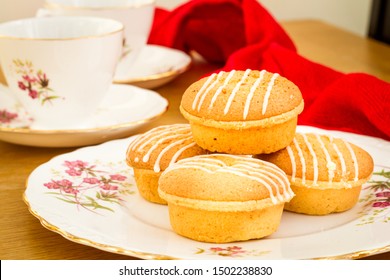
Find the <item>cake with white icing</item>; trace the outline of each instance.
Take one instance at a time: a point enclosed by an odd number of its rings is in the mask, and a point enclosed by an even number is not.
[[[334,138],[330,136],[311,133],[306,134],[302,133],[297,133],[292,143],[284,149],[269,155],[258,155],[257,157],[275,164],[285,171],[289,178],[292,189],[296,195],[290,202],[285,204],[285,209],[290,211],[314,215],[323,215],[336,212],[342,212],[352,208],[357,202],[361,191],[361,187],[370,177],[373,171],[373,162],[372,158],[365,150],[340,138]]]
[[[216,243],[221,243],[261,238],[269,235],[276,231],[280,223],[284,204],[289,201],[294,195],[292,191],[286,174],[274,164],[247,156],[220,154],[209,154],[183,159],[168,167],[160,176],[158,190],[161,197],[168,202],[170,222],[174,231],[183,236],[200,241]]]
[[[294,83],[276,73],[271,73],[264,70],[260,71],[247,69],[246,71],[239,71],[233,70],[229,72],[222,71],[201,79],[190,86],[182,96],[180,110],[184,117],[190,122],[193,133],[194,139],[201,147],[213,152],[220,152],[232,154],[251,154],[270,153],[285,148],[293,140],[297,123],[297,116],[302,112],[304,104],[300,90]]]
[[[180,159],[197,155],[205,154],[207,152],[194,142],[189,124],[174,124],[172,125],[166,125],[157,127],[137,136],[129,145],[126,154],[126,161],[129,166],[133,167],[136,183],[139,191],[142,197],[151,202],[162,204],[167,204],[164,200],[159,197],[157,190],[159,177],[162,171],[175,162]]]

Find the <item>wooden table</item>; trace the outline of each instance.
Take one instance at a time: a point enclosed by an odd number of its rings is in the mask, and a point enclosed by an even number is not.
[[[50,159],[54,156],[74,150],[74,148],[37,148],[14,145],[0,141],[0,211],[1,215],[0,224],[0,259],[7,259],[133,259],[128,256],[113,254],[69,241],[59,235],[44,228],[35,217],[31,215],[22,199],[27,177],[36,167]],[[390,82],[390,47],[368,39],[362,38],[322,22],[303,20],[305,21],[284,22],[283,26],[297,45],[299,53],[307,58],[345,72],[365,72]],[[191,83],[197,80],[200,76],[218,68],[201,61],[195,61],[190,70],[182,75],[171,83],[155,90],[170,101],[170,106],[168,112],[158,119],[142,128],[140,132],[162,124],[184,122],[178,108],[182,93]],[[366,259],[390,259],[390,252],[368,257]],[[0,76],[0,81],[4,78]]]

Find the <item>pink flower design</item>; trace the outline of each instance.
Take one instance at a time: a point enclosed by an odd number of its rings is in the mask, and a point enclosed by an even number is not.
[[[113,210],[105,205],[108,203],[114,203],[121,204],[123,200],[122,195],[129,193],[126,189],[130,185],[125,181],[128,177],[121,174],[113,174],[107,171],[97,169],[96,165],[90,164],[87,162],[79,160],[72,161],[64,161],[62,165],[65,167],[62,172],[56,175],[62,177],[61,179],[57,180],[53,179],[49,182],[43,184],[46,188],[58,191],[49,193],[56,196],[63,201],[78,205],[86,209],[93,211],[98,208],[111,211]],[[69,178],[63,178],[67,176]]]
[[[44,187],[45,186],[49,189],[59,189],[60,187],[60,185],[54,182],[50,182],[48,183],[44,183]]]
[[[390,191],[386,191],[384,192],[376,193],[375,196],[377,197],[381,197],[390,198]]]
[[[204,249],[198,248],[198,251],[195,253],[198,254],[207,253],[213,255],[217,255],[223,257],[241,257],[245,255],[254,255],[258,256],[259,255],[263,255],[269,253],[269,251],[262,251],[250,250],[252,251],[245,250],[241,247],[237,246],[228,246],[226,247],[211,247],[207,250],[208,249]]]
[[[62,179],[64,180],[55,181],[60,185],[66,187],[70,187],[72,186],[72,182],[66,179]]]
[[[118,190],[118,187],[114,185],[109,184],[105,184],[100,187],[104,190]]]
[[[55,99],[59,98],[59,96],[50,95],[53,91],[49,86],[49,80],[46,74],[41,70],[35,70],[31,61],[23,61],[16,58],[13,62],[15,69],[16,74],[19,74],[21,79],[17,82],[20,89],[27,92],[29,97],[40,100],[43,106],[46,102],[50,103]]]
[[[215,252],[224,251],[225,249],[218,247],[211,247],[210,250],[211,251]]]
[[[58,181],[52,180],[51,182],[43,184],[49,189],[62,189],[66,192],[69,193],[72,191],[69,189],[73,189],[72,185],[74,184],[70,181],[66,179],[62,179],[64,180],[56,180]]]
[[[83,181],[84,183],[93,184],[97,184],[101,182],[99,179],[92,177],[94,178],[84,178]]]
[[[231,247],[227,247],[227,250],[235,251],[243,249],[241,248],[243,247],[233,246]]]
[[[243,249],[242,251],[242,247],[234,246],[229,246],[225,248],[217,247],[212,247],[211,246],[210,251],[220,254],[218,255],[229,255],[229,256],[241,254],[246,252]]]
[[[64,192],[70,194],[78,194],[79,192],[76,188],[70,187],[67,187],[63,188]]]
[[[373,199],[371,200],[372,204],[372,207],[377,208],[386,208],[390,206],[390,172],[386,172],[383,170],[380,172],[374,173],[374,175],[379,175],[387,179],[385,180],[375,181],[371,181],[374,185],[370,185],[369,188],[374,191],[374,195],[372,195]]]
[[[85,172],[87,173],[95,167],[93,166],[88,167],[88,164],[89,163],[78,160],[76,161],[66,161],[65,160],[64,165],[70,169],[65,170],[65,172],[71,176],[80,176]]]
[[[27,88],[27,87],[22,81],[18,81],[18,87],[23,90],[26,90]]]
[[[32,79],[29,75],[24,75],[23,74],[22,79],[29,83],[34,83],[36,82],[36,78],[33,77]]]
[[[28,95],[33,99],[39,98],[38,97],[38,92],[35,90],[29,90],[29,94]]]
[[[115,175],[110,175],[110,178],[113,180],[119,181],[123,181],[128,177],[118,174],[113,174]]]
[[[379,172],[374,172],[373,176],[368,185],[363,188],[367,191],[365,196],[359,201],[364,203],[363,209],[360,213],[362,217],[357,225],[362,225],[371,224],[378,221],[390,222],[390,217],[389,213],[390,209],[390,172],[388,168],[382,170]]]
[[[88,163],[86,162],[84,162],[80,160],[75,160],[77,161],[66,161],[65,160],[64,165],[70,168],[84,168],[88,166]]]
[[[69,169],[64,171],[71,176],[79,176],[83,173],[82,172],[81,170],[77,170],[73,168]]]
[[[8,111],[4,109],[5,110],[0,110],[0,123],[10,123],[10,122],[18,117],[18,115],[17,113],[13,113]]]
[[[372,207],[373,206],[374,207],[381,208],[385,208],[390,206],[390,202],[389,201],[381,202],[380,201],[378,202],[373,203]]]

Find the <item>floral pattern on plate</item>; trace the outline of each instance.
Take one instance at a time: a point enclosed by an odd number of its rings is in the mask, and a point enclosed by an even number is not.
[[[378,172],[374,172],[371,180],[365,185],[364,190],[368,190],[366,194],[361,198],[359,202],[364,204],[363,210],[359,213],[363,215],[358,225],[362,225],[371,224],[375,222],[390,222],[390,168],[385,168]]]
[[[63,161],[64,169],[58,170],[52,170],[53,178],[48,182],[42,185],[51,191],[46,193],[52,195],[64,202],[76,205],[78,210],[85,209],[94,212],[99,209],[114,212],[110,205],[114,203],[120,205],[124,204],[124,196],[134,194],[134,185],[128,179],[131,175],[128,169],[118,172],[118,168],[119,164],[114,163],[109,165],[88,162],[80,160]]]
[[[199,254],[214,255],[224,257],[228,257],[237,258],[247,256],[260,256],[268,254],[270,251],[251,250],[247,250],[242,247],[238,246],[213,246],[215,247],[210,247],[206,249],[200,248],[198,248],[198,251],[194,254]]]

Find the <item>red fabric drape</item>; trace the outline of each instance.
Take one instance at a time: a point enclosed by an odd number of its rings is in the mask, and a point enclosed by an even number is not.
[[[293,42],[277,21],[273,17],[262,5],[255,0],[191,0],[171,11],[157,8],[151,33],[149,39],[149,43],[162,45],[188,52],[194,50],[204,57],[208,62],[221,64],[221,70],[265,69],[272,72],[276,72],[294,82],[301,89],[306,107],[298,119],[299,124],[310,125],[328,129],[333,129],[380,137],[390,141],[390,84],[370,75],[362,73],[342,73],[325,66],[306,59],[298,54]]]

